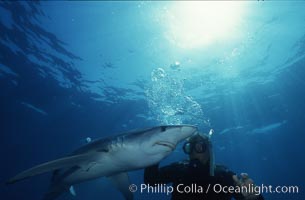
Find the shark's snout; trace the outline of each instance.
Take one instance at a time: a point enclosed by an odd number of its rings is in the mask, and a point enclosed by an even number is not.
[[[189,137],[196,132],[197,132],[197,127],[190,125],[170,125],[168,126],[162,126],[163,129],[160,130],[164,130],[155,135],[154,139],[153,146],[157,147],[161,147],[161,150],[166,150],[166,152],[169,150],[173,151],[176,147],[177,144],[184,139],[187,139],[185,138]]]
[[[185,125],[181,127],[181,132],[183,133],[187,133],[192,134],[196,132],[197,132],[197,127],[195,126],[189,125]]]

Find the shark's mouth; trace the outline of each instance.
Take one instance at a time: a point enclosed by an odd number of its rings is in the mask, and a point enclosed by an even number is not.
[[[176,146],[176,145],[170,142],[164,141],[160,141],[155,143],[158,145],[165,146],[171,148],[169,149],[174,150]]]

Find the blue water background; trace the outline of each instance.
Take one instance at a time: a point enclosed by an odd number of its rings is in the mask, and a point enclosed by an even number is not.
[[[265,194],[266,199],[304,199],[305,137],[305,25],[304,2],[245,2],[245,13],[240,17],[242,23],[232,40],[211,43],[195,48],[183,48],[169,39],[166,12],[175,2],[29,2],[0,2],[0,37],[1,133],[1,153],[0,178],[1,184],[17,173],[42,162],[58,158],[85,144],[87,136],[94,139],[137,128],[142,128],[160,124],[167,120],[179,120],[184,123],[197,124],[202,132],[215,131],[212,139],[215,151],[216,163],[224,164],[237,173],[246,172],[259,184],[276,185],[298,185],[300,194]],[[160,84],[171,90],[176,88],[166,85],[166,81],[177,81],[181,90],[178,95],[191,98],[193,104],[184,104],[182,113],[171,114],[158,110],[166,105],[171,108],[175,107],[170,100],[154,107],[150,104],[152,92],[156,92],[152,74],[159,67],[169,78]],[[48,186],[50,174],[45,174],[8,186],[0,185],[0,199],[32,199],[41,199]],[[106,179],[102,178],[76,186],[77,198],[66,194],[60,199],[122,199],[121,194],[115,190]],[[179,145],[172,155],[160,163],[163,165],[186,158]],[[130,173],[132,183],[139,184],[143,182],[143,169]],[[136,192],[136,199],[170,199],[165,195],[142,195]],[[191,114],[188,109],[195,104],[201,112]],[[172,67],[175,62],[180,62],[178,70]],[[164,90],[160,90],[157,94],[164,95]]]

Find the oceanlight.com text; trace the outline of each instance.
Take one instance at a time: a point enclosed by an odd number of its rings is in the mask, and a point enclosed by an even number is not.
[[[213,184],[215,185],[210,184],[205,187],[195,184],[188,185],[180,184],[175,187],[170,185],[164,184],[156,184],[152,185],[148,184],[141,184],[139,187],[139,192],[142,193],[160,194],[171,195],[175,191],[179,193],[207,193],[211,192],[218,193],[251,193],[256,195],[265,194],[283,194],[287,193],[291,194],[295,194],[299,193],[299,186],[275,186],[262,184],[258,185],[251,184],[247,186],[223,186],[220,184]],[[138,191],[138,186],[134,184],[129,185],[129,189],[132,193]]]

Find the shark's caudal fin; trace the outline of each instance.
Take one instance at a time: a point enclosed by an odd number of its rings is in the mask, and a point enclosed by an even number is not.
[[[84,161],[88,161],[92,156],[91,154],[79,154],[81,155],[76,155],[62,158],[48,162],[39,165],[22,172],[14,177],[7,181],[7,184],[11,184],[24,179],[37,175],[47,172],[62,168],[66,168],[76,166],[80,166]]]

